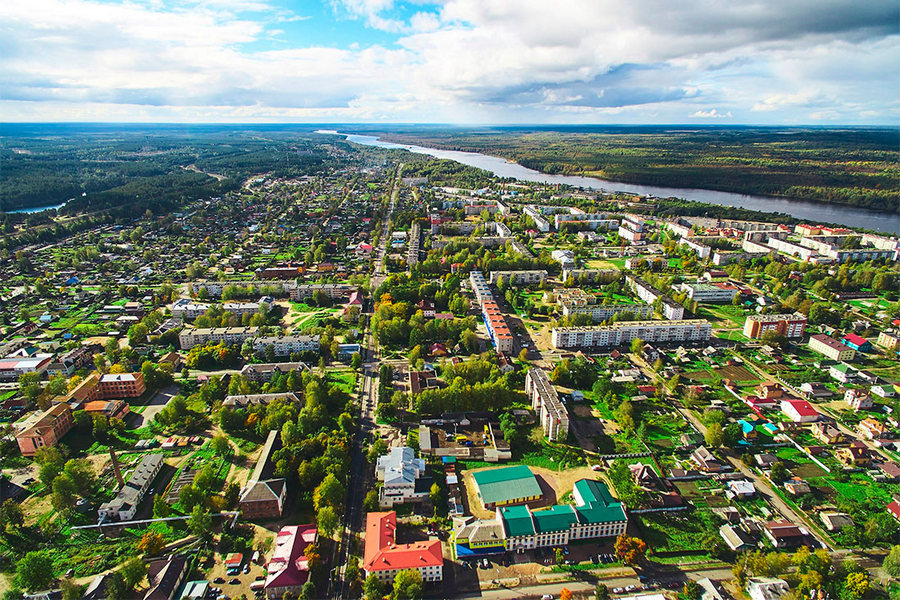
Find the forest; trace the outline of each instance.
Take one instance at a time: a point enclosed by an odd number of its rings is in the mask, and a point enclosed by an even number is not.
[[[287,177],[328,171],[342,164],[341,154],[354,152],[350,145],[338,140],[316,140],[304,129],[278,128],[222,128],[215,126],[165,126],[15,125],[5,124],[0,139],[0,212],[67,203],[59,212],[65,214],[100,210],[128,205],[133,209],[173,209],[183,198],[214,197],[239,187],[250,177],[264,173]]]
[[[627,183],[705,189],[825,202],[893,212],[900,210],[900,131],[893,128],[855,128],[667,127],[548,127],[468,128],[390,127],[374,130],[363,127],[353,128],[355,133],[377,133],[387,141],[500,156],[530,168],[552,174],[592,176]]]

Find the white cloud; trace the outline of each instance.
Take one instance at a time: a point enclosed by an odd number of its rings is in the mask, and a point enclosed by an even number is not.
[[[362,39],[343,48],[311,47],[293,39],[285,23],[306,19],[260,0],[150,0],[113,4],[96,0],[7,0],[0,3],[0,79],[4,118],[71,118],[78,113],[100,121],[133,113],[149,119],[219,114],[220,118],[372,119],[501,122],[610,120],[680,122],[686,114],[698,119],[732,119],[742,122],[790,122],[826,118],[848,122],[892,122],[900,117],[896,93],[900,83],[896,62],[900,41],[889,18],[900,12],[895,1],[798,0],[787,5],[773,0],[739,3],[699,2],[675,3],[668,0],[570,0],[561,4],[544,0],[447,0],[436,9],[425,0],[401,7],[395,0],[330,0],[339,27],[349,18],[396,35],[396,46],[373,45]],[[248,49],[276,37],[281,51]]]

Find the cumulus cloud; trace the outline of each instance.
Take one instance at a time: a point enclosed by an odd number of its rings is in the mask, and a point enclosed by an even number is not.
[[[690,114],[690,118],[715,119],[732,118],[732,113],[729,111],[725,113],[721,113],[716,109],[714,108],[710,110],[698,110]]]
[[[731,119],[741,122],[806,122],[823,119],[847,122],[895,122],[900,115],[896,94],[900,81],[896,65],[900,39],[896,29],[900,6],[895,0],[796,0],[790,3],[767,0],[746,2],[646,0],[570,0],[560,3],[537,0],[447,0],[438,4],[423,0],[325,0],[335,28],[353,21],[394,36],[392,43],[357,40],[342,47],[311,46],[285,26],[307,19],[264,0],[152,0],[115,3],[98,0],[10,0],[0,3],[0,78],[4,116],[11,119],[95,113],[106,105],[110,115],[134,114],[148,118],[205,118],[361,119],[410,121],[587,122],[598,120],[680,122],[686,114],[695,119]],[[280,50],[265,49],[259,42],[277,37]]]

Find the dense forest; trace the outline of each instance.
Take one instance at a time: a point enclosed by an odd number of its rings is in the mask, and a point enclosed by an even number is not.
[[[894,129],[751,128],[747,127],[620,127],[502,128],[422,128],[398,127],[377,129],[354,127],[354,132],[379,134],[386,140],[453,150],[472,151],[506,158],[533,169],[552,174],[581,175],[638,184],[707,189],[835,203],[893,212],[900,211],[900,131]]]
[[[173,207],[182,199],[215,196],[238,187],[247,179],[257,174],[268,173],[278,176],[290,176],[324,172],[343,165],[341,154],[356,151],[338,139],[323,141],[319,135],[315,139],[303,130],[206,126],[145,126],[13,125],[6,124],[0,139],[0,211],[54,205],[68,201],[61,213],[98,210],[136,203],[143,207]]]

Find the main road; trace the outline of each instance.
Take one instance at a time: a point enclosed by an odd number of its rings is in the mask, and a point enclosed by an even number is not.
[[[364,499],[369,487],[369,473],[366,454],[375,425],[375,410],[377,403],[379,369],[381,364],[378,348],[370,327],[366,328],[362,342],[363,354],[362,377],[359,390],[359,415],[351,452],[350,472],[347,480],[345,504],[346,512],[339,541],[332,556],[328,597],[335,600],[352,597],[346,579],[346,570],[354,536],[362,533],[364,526]],[[370,288],[373,294],[384,280],[384,262],[387,250],[390,221],[398,200],[403,163],[398,166],[392,187],[388,212],[385,216],[376,261],[370,279]],[[366,314],[371,319],[375,298]]]

